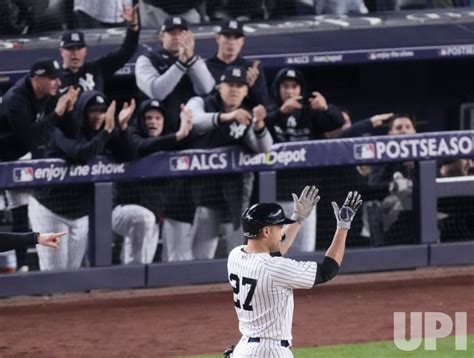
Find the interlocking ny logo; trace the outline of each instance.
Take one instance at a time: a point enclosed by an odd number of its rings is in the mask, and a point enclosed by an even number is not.
[[[230,125],[230,133],[229,135],[236,139],[237,139],[243,136],[244,132],[245,132],[246,126],[241,124],[238,124],[235,122]]]
[[[406,351],[412,351],[417,349],[421,344],[423,336],[425,339],[424,350],[436,350],[436,342],[438,338],[448,337],[454,329],[455,335],[455,350],[467,350],[467,312],[455,312],[454,326],[450,316],[442,312],[424,312],[424,332],[422,332],[423,328],[423,312],[410,312],[410,331],[408,341],[406,338],[406,312],[394,312],[394,331],[393,340],[396,347],[401,350]]]

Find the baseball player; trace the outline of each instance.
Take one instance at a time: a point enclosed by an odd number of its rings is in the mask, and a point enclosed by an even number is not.
[[[289,220],[280,205],[275,203],[256,203],[242,214],[242,228],[249,243],[233,248],[228,259],[228,278],[233,290],[235,307],[242,336],[233,353],[233,357],[293,357],[290,350],[292,339],[291,331],[293,314],[293,289],[307,289],[330,280],[337,274],[344,254],[346,237],[352,221],[362,202],[360,194],[356,192],[349,192],[341,209],[334,201],[332,204],[337,222],[337,228],[330,246],[322,263],[296,261],[283,257],[292,244],[303,222],[310,214],[320,198],[316,187],[305,186],[299,198],[293,193],[294,213]]]

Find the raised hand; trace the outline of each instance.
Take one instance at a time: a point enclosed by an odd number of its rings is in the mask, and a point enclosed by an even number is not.
[[[350,229],[350,225],[358,209],[362,204],[361,195],[356,191],[350,191],[347,196],[342,207],[340,209],[335,201],[331,203],[333,207],[334,212],[337,222],[337,227],[344,229]]]
[[[265,126],[265,122],[264,121],[267,114],[267,112],[264,106],[262,105],[257,105],[259,106],[254,107],[252,111],[253,116],[252,120],[253,126],[255,130],[260,130]]]
[[[302,103],[301,105],[300,100],[304,97],[300,96],[296,96],[298,97],[293,97],[288,99],[284,102],[280,108],[281,113],[287,114],[292,112],[297,109],[301,109],[302,107]]]
[[[124,4],[123,9],[121,16],[122,18],[133,31],[137,31],[139,28],[138,4],[134,5],[136,6],[130,7],[126,7]]]
[[[247,69],[246,74],[246,80],[249,87],[253,87],[260,73],[259,67],[260,63],[260,60],[255,60],[252,65],[252,66]]]
[[[190,31],[186,30],[182,32],[182,46],[179,56],[178,54],[178,58],[180,62],[185,63],[189,61],[194,55],[195,43],[195,37],[193,33]]]
[[[312,109],[318,111],[324,111],[328,110],[328,106],[327,102],[325,98],[321,93],[317,92],[313,92],[312,95],[314,97],[309,98],[309,101]]]
[[[184,138],[188,136],[192,129],[192,111],[191,109],[186,107],[182,104],[181,103],[180,121],[180,125],[179,129],[176,133],[176,139],[179,141]]]
[[[134,99],[132,99],[130,103],[126,102],[123,105],[123,107],[119,114],[118,118],[119,122],[120,129],[123,130],[127,129],[128,125],[129,122],[133,115],[136,108],[136,104]]]
[[[294,213],[291,218],[297,222],[301,224],[304,220],[308,218],[314,208],[320,199],[320,196],[318,195],[319,189],[314,186],[306,186],[303,190],[299,197],[294,193],[292,193],[294,204]]]
[[[66,94],[69,98],[69,102],[68,100],[66,111],[68,112],[70,112],[73,110],[74,106],[78,99],[81,88],[79,87],[76,89],[75,89],[71,86],[67,92]]]
[[[109,106],[105,114],[105,123],[104,128],[108,133],[112,133],[115,127],[115,119],[116,105],[116,101],[114,100]]]
[[[383,123],[391,118],[394,114],[395,113],[383,113],[385,114],[380,114],[372,116],[370,119],[371,123],[374,128],[379,126],[383,124]]]

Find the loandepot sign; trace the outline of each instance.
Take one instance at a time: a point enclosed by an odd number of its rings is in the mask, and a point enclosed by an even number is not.
[[[248,154],[240,152],[239,156],[238,165],[241,167],[253,166],[266,165],[272,165],[279,164],[285,166],[294,163],[301,163],[306,161],[306,157],[307,151],[304,147],[296,150],[270,151],[265,153],[255,154]]]

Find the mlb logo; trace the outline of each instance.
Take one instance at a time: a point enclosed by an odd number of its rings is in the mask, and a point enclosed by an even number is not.
[[[15,168],[13,171],[13,181],[16,182],[29,182],[33,181],[33,168],[31,167],[25,167],[23,168]]]
[[[190,160],[189,156],[182,156],[178,157],[171,157],[170,160],[170,170],[173,171],[177,171],[188,170],[190,166]]]
[[[367,143],[365,144],[355,144],[354,149],[354,158],[357,159],[363,160],[368,159],[375,159],[376,155],[375,147],[374,143]]]

